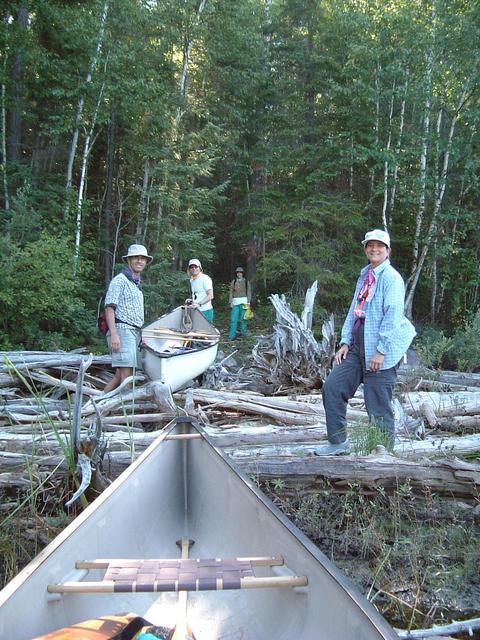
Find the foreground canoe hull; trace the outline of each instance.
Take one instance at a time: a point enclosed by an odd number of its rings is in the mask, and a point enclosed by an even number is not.
[[[79,571],[73,573],[75,561],[99,558],[179,558],[176,540],[186,537],[194,541],[190,554],[194,558],[221,558],[282,555],[286,562],[280,573],[308,576],[308,586],[300,588],[189,592],[188,598],[188,622],[198,639],[283,639],[374,640],[378,638],[398,638],[390,626],[324,555],[279,512],[252,483],[236,472],[229,461],[211,445],[201,429],[202,440],[159,439],[0,593],[0,637],[12,640],[25,640],[88,618],[128,611],[141,615],[153,623],[174,626],[178,616],[178,593],[47,594],[47,585],[66,581],[99,578],[102,573],[94,569],[86,576]],[[170,436],[186,429],[196,433],[196,425],[180,424],[172,429]]]
[[[205,317],[198,309],[179,307],[144,328],[142,332],[143,354],[143,369],[150,379],[161,382],[170,386],[172,392],[176,391],[187,383],[203,373],[210,366],[214,363],[217,353],[220,336],[219,332]],[[204,335],[206,339],[190,341],[189,350],[183,350],[183,344],[188,341],[176,336],[169,337],[165,334],[157,333],[163,328],[181,331],[186,331],[181,322],[186,312],[191,322],[191,331]]]

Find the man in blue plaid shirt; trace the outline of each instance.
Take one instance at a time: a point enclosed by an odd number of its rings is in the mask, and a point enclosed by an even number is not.
[[[347,437],[346,420],[347,402],[355,393],[359,385],[363,383],[366,408],[371,421],[387,433],[392,448],[395,437],[394,415],[392,404],[393,392],[400,360],[410,345],[415,335],[415,328],[404,315],[404,299],[405,291],[403,279],[390,263],[390,238],[388,233],[378,228],[366,233],[362,242],[369,264],[361,271],[350,308],[342,329],[340,348],[335,356],[335,366],[323,386],[323,402],[326,414],[328,444],[317,447],[316,455],[335,455],[347,453],[350,449]]]

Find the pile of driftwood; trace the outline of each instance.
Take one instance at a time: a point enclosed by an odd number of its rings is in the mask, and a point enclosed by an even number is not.
[[[403,370],[400,376],[396,409],[398,423],[396,449],[390,454],[380,447],[368,456],[363,452],[361,440],[355,445],[356,426],[368,421],[362,395],[358,394],[350,403],[348,415],[355,452],[340,458],[316,457],[313,452],[317,444],[326,439],[325,417],[320,392],[269,396],[244,390],[195,387],[170,397],[162,385],[146,381],[139,376],[123,389],[105,395],[101,390],[109,373],[109,357],[92,357],[90,369],[84,372],[79,386],[79,369],[88,357],[78,353],[1,353],[0,379],[0,488],[41,490],[49,486],[54,476],[64,477],[68,473],[69,461],[81,441],[90,441],[92,433],[101,433],[101,464],[104,475],[113,478],[126,468],[178,414],[194,415],[215,444],[223,448],[242,470],[261,479],[283,478],[287,486],[315,490],[327,477],[336,491],[346,490],[352,481],[373,492],[379,487],[394,488],[407,481],[412,488],[464,499],[477,499],[480,492],[480,464],[461,459],[480,450],[480,375]],[[15,508],[13,500],[5,508]]]
[[[353,481],[369,492],[409,483],[412,489],[433,491],[438,494],[471,500],[480,496],[480,464],[463,459],[480,451],[480,374],[429,371],[421,367],[401,369],[395,402],[397,440],[392,454],[380,446],[368,454],[361,438],[368,420],[361,391],[350,403],[348,413],[353,454],[339,458],[314,456],[315,447],[327,437],[320,387],[327,374],[336,345],[332,317],[322,326],[322,340],[316,341],[312,329],[313,305],[316,292],[316,282],[307,293],[301,318],[292,312],[284,297],[270,296],[277,315],[272,334],[260,339],[245,367],[236,366],[234,354],[222,355],[204,376],[202,387],[193,387],[172,397],[165,385],[147,381],[141,374],[127,381],[123,387],[104,395],[102,390],[111,375],[110,357],[86,355],[79,351],[68,353],[22,352],[0,353],[0,487],[14,495],[19,489],[40,492],[79,466],[82,483],[78,495],[91,482],[91,466],[102,480],[115,477],[131,463],[176,416],[184,414],[195,416],[215,445],[223,448],[242,470],[261,479],[282,478],[288,489],[316,490],[327,479],[335,490],[346,491]],[[13,499],[1,508],[14,509],[17,500]]]

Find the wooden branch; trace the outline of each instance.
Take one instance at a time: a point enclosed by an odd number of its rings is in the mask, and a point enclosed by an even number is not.
[[[211,407],[237,410],[247,414],[253,414],[267,417],[283,424],[305,425],[324,422],[325,416],[323,405],[315,403],[298,402],[281,397],[265,397],[251,394],[222,391],[214,391],[202,388],[192,390],[192,401]],[[349,408],[347,414],[350,419],[367,417],[365,412]]]
[[[47,386],[62,388],[68,391],[76,392],[76,383],[65,380],[61,380],[49,374],[29,371],[26,377],[41,383]],[[94,396],[102,395],[102,391],[98,389],[87,386],[82,386],[82,391],[85,395]]]
[[[397,635],[401,638],[408,640],[438,636],[449,636],[452,634],[463,633],[467,633],[471,635],[473,631],[480,628],[480,618],[474,618],[472,619],[455,622],[445,625],[436,625],[429,629],[421,629],[409,631],[407,630],[396,629]]]

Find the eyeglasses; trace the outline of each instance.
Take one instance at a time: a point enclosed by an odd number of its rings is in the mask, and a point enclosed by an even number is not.
[[[199,269],[199,266],[197,265],[190,265],[189,267],[190,271],[192,269]]]

